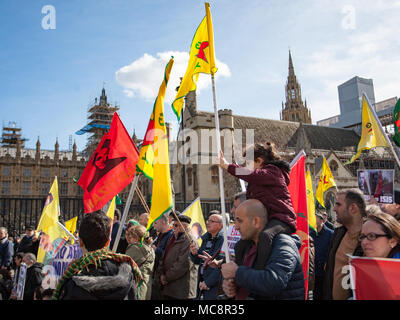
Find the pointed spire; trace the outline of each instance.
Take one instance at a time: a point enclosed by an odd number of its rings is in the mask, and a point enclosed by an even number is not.
[[[73,149],[72,160],[75,161],[77,160],[77,147],[76,142],[74,139]]]
[[[57,162],[59,159],[59,149],[58,136],[56,139],[55,147],[54,160]]]
[[[36,145],[36,149],[35,160],[37,163],[40,161],[40,145],[41,147],[39,136],[38,137]]]
[[[292,58],[290,49],[289,51],[289,76],[293,75],[294,77],[294,70]]]

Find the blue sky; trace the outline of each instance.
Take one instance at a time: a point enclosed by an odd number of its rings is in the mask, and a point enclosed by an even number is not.
[[[109,101],[119,105],[121,119],[131,134],[134,129],[140,138],[144,135],[166,62],[172,53],[176,58],[165,103],[166,119],[177,126],[170,105],[174,92],[174,85],[186,68],[185,60],[194,32],[205,14],[204,1],[190,0],[79,0],[1,0],[0,5],[2,16],[0,23],[0,118],[3,125],[15,120],[22,129],[23,136],[29,139],[25,146],[34,148],[39,135],[42,149],[53,149],[57,136],[61,149],[67,149],[70,134],[76,142],[80,152],[85,146],[87,135],[78,136],[74,133],[86,124],[88,106],[99,96],[104,85]],[[282,103],[285,99],[285,86],[288,70],[288,50],[291,50],[296,74],[302,88],[302,95],[311,110],[313,123],[339,113],[337,86],[355,76],[374,79],[376,102],[399,95],[400,43],[398,39],[400,0],[317,0],[248,1],[228,0],[210,1],[214,27],[215,51],[219,69],[216,82],[218,107],[232,109],[235,114],[274,119],[278,119]],[[209,77],[202,77],[198,94],[198,109],[213,112],[212,96]],[[56,11],[55,29],[48,30],[42,29],[42,21],[47,15],[41,11],[45,5],[52,5]]]

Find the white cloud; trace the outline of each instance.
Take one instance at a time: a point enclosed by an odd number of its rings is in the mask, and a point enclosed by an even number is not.
[[[313,53],[304,67],[304,75],[310,79],[317,76],[320,80],[316,87],[307,91],[307,96],[311,96],[309,105],[312,111],[312,116],[314,121],[333,116],[339,113],[339,107],[337,86],[355,76],[373,79],[376,101],[381,101],[399,95],[397,70],[400,70],[400,58],[398,54],[400,47],[398,41],[398,20],[395,8],[399,8],[399,2],[392,2],[390,6],[383,7],[382,2],[378,2],[374,7],[379,14],[384,14],[385,18],[372,20],[366,17],[362,23],[357,17],[356,29],[347,32],[343,31],[344,36],[336,42],[331,41]],[[356,6],[358,18],[362,13],[366,13],[366,9]],[[369,7],[367,11],[371,12],[373,8]]]
[[[186,71],[189,56],[188,52],[170,51],[157,53],[155,57],[146,53],[141,57],[130,64],[119,69],[115,74],[117,82],[124,87],[124,92],[127,97],[139,97],[149,101],[154,100],[158,93],[166,65],[171,57],[174,56],[174,62],[167,88],[165,99],[166,102],[171,103],[175,97],[176,93],[176,88],[180,83],[180,77],[183,77]],[[216,59],[216,63],[218,70],[215,76],[216,80],[221,77],[230,77],[231,73],[229,67],[224,63]],[[211,82],[210,75],[200,74],[197,87],[197,93],[199,94],[201,90],[210,86]]]

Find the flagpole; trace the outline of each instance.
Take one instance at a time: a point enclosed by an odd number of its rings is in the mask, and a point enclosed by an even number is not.
[[[120,224],[114,243],[112,250],[115,253],[117,249],[120,239],[122,232],[123,227],[125,223],[128,213],[136,188],[139,178],[139,174],[137,174],[134,179],[132,183],[124,210],[123,215],[121,219]]]
[[[230,262],[230,258],[228,245],[227,234],[227,230],[225,202],[224,191],[223,173],[222,168],[218,165],[219,173],[219,187],[220,191],[221,211],[222,218],[223,224],[223,228],[224,244],[226,255],[226,262],[228,263]],[[217,146],[217,157],[221,150],[221,142],[219,120],[218,110],[217,106],[216,97],[216,92],[214,74],[211,74],[212,86],[213,98],[215,117],[216,134]]]
[[[377,115],[369,100],[366,94],[364,92],[363,94],[371,111],[381,130],[384,136],[387,143],[388,143],[389,147],[391,150],[399,168],[400,168],[400,161],[393,147],[391,142],[383,128],[378,116]]]

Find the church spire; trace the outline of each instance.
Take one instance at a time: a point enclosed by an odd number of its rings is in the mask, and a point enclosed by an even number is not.
[[[297,80],[294,69],[291,52],[289,49],[289,59],[288,76],[286,86],[286,100],[285,107],[281,112],[281,119],[287,121],[299,122],[311,124],[311,115],[306,105],[304,105],[301,94],[301,89],[300,85]]]

